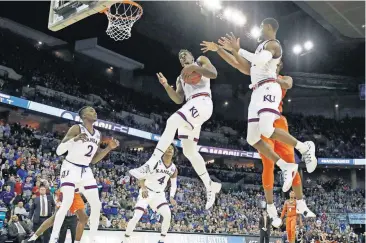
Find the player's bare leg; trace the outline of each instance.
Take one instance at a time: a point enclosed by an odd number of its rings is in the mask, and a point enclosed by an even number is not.
[[[75,212],[78,218],[78,222],[76,230],[75,243],[79,243],[81,240],[84,230],[86,223],[87,225],[88,220],[88,216],[86,214],[84,209],[80,209]]]
[[[195,170],[198,175],[201,179],[205,186],[206,187],[207,195],[206,209],[208,209],[212,207],[215,201],[215,198],[216,194],[220,192],[222,184],[215,182],[213,182],[210,177],[206,167],[206,164],[203,158],[198,152],[197,147],[197,143],[189,139],[182,140],[183,153],[187,159],[191,162],[192,166]]]
[[[44,232],[53,226],[54,220],[55,219],[55,215],[52,215],[52,216],[42,223],[42,224],[31,237],[31,238],[26,241],[27,242],[32,243],[30,242],[35,242]]]
[[[295,148],[302,154],[304,162],[306,163],[307,173],[311,173],[316,169],[317,165],[317,160],[315,154],[315,144],[311,141],[301,142],[299,141],[290,134],[284,130],[279,128],[275,128],[273,133],[271,137],[270,138],[284,143],[294,147]]]
[[[279,157],[269,145],[261,139],[259,141],[251,145],[259,151],[259,152],[272,161],[275,161],[277,166],[282,170],[284,179],[284,183],[282,189],[284,192],[288,191],[291,187],[294,176],[295,177],[298,167],[298,165],[293,163],[288,163]],[[250,130],[250,125],[248,127]],[[250,143],[250,140],[247,141]]]

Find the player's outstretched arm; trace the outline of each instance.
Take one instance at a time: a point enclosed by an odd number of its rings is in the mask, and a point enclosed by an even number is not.
[[[201,75],[210,79],[216,79],[217,77],[217,71],[208,58],[204,56],[200,56],[197,60],[197,62],[202,66],[197,66],[194,71],[201,74]]]
[[[202,46],[201,50],[205,53],[209,51],[217,52],[220,57],[230,65],[244,74],[249,75],[250,75],[250,64],[248,61],[246,66],[244,68],[241,64],[240,66],[239,63],[232,54],[231,54],[226,50],[226,46],[223,46],[220,42],[224,42],[220,39],[218,43],[222,45],[220,46],[213,42],[203,41],[200,45]]]
[[[182,104],[184,100],[184,91],[180,81],[178,78],[176,83],[177,87],[175,91],[169,84],[167,80],[163,74],[161,73],[157,73],[157,78],[158,76],[159,81],[165,89],[168,95],[174,103],[178,104]]]
[[[277,79],[277,83],[279,83],[282,89],[287,89],[285,90],[291,89],[293,85],[293,81],[292,77],[288,76],[282,76],[282,77]]]
[[[119,146],[119,141],[113,138],[109,141],[109,142],[107,147],[104,149],[98,149],[98,150],[94,156],[91,162],[92,163],[94,164],[100,161],[112,150]]]

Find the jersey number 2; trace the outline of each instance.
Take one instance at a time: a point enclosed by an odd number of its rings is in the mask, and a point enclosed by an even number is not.
[[[161,177],[163,178],[158,179],[159,184],[162,185],[163,184],[165,180],[165,176]]]
[[[89,151],[87,154],[84,155],[87,157],[91,157],[93,150],[93,146],[89,145],[88,147]]]

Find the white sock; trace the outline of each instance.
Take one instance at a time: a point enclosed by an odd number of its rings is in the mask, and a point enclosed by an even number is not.
[[[298,141],[295,147],[301,154],[305,153],[309,149],[307,145],[299,141]]]
[[[125,233],[125,237],[127,234],[127,236],[131,236],[131,234],[134,230],[137,224],[142,216],[144,212],[141,210],[135,210],[133,217],[129,220]]]
[[[34,233],[30,239],[28,240],[31,241],[33,240],[34,241],[38,239],[38,236]]]
[[[167,236],[163,235],[160,235],[160,240],[158,241],[163,242],[165,242],[165,237]]]
[[[286,163],[283,159],[279,159],[276,163],[276,165],[280,168],[281,168],[286,165]]]
[[[80,243],[80,241],[74,241],[74,243]]]
[[[198,175],[201,179],[207,190],[210,188],[211,179],[207,170],[205,161],[204,160],[202,156],[198,153],[197,148],[197,143],[189,139],[185,139],[183,140],[182,141],[183,153],[187,159],[191,162],[192,166],[195,170]]]

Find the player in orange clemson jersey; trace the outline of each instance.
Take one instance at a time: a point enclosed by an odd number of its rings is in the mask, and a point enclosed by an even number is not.
[[[273,199],[274,175],[274,161],[271,160],[260,154],[263,166],[262,179],[267,205],[267,211],[272,219],[272,225],[279,228],[282,222],[278,216],[277,210],[274,204]],[[234,56],[226,51],[231,49],[224,41],[219,40],[220,45],[213,42],[203,41],[201,44],[203,52],[211,51],[215,52],[230,65],[246,75],[250,75],[251,64],[247,61],[245,66],[243,63],[239,63]],[[315,214],[309,210],[303,198],[301,179],[299,173],[296,173],[294,180],[293,178],[292,188],[295,193],[298,213],[302,214],[306,217],[315,217]],[[273,139],[266,138],[262,136],[263,141],[270,145],[273,150],[285,161],[291,163],[295,163],[295,157],[294,148]],[[280,61],[277,71],[278,78],[277,81],[280,85],[282,90],[282,100],[279,107],[279,111],[282,113],[283,100],[288,90],[292,88],[293,80],[290,76],[280,76],[279,73],[284,65]],[[280,128],[288,132],[288,124],[286,118],[282,114],[274,123],[274,128]]]
[[[85,211],[85,205],[83,200],[80,194],[76,191],[74,195],[73,203],[72,204],[69,210],[71,214],[76,214],[78,218],[78,224],[76,230],[75,242],[73,238],[73,242],[78,243],[80,242],[84,229],[85,225],[87,224],[88,218]],[[47,230],[53,226],[54,220],[55,218],[55,214],[49,218],[45,221],[43,223],[32,236],[28,241],[25,241],[28,243],[35,242],[38,238],[41,235]],[[56,206],[57,210],[59,208],[62,201],[62,193],[58,189],[55,194],[56,196]]]
[[[295,195],[294,191],[290,191],[290,199],[285,201],[281,215],[281,220],[283,220],[286,214],[286,228],[288,241],[291,243],[295,243],[297,219],[299,219],[299,226],[302,227],[302,222],[301,215],[297,214],[296,204]]]

